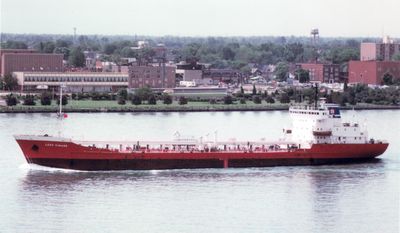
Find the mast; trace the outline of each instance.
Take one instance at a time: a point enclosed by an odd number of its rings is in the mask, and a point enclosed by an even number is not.
[[[59,107],[59,111],[58,115],[62,120],[62,89],[67,86],[63,83],[64,84],[60,84],[60,89],[59,104],[60,102]]]
[[[59,104],[59,116],[61,119],[62,109],[62,85],[60,85],[60,89]]]
[[[318,105],[318,83],[315,83],[315,88],[314,103],[315,109],[317,109]]]

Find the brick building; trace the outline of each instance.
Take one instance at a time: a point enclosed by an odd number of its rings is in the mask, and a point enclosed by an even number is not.
[[[27,53],[37,53],[37,51],[32,49],[0,49],[0,74],[2,74],[2,58],[3,54],[10,54]]]
[[[344,82],[342,81],[344,81],[340,74],[340,65],[338,64],[333,64],[311,63],[302,63],[297,65],[297,68],[301,68],[309,71],[309,75],[311,83],[312,82],[334,83]]]
[[[239,70],[231,69],[205,69],[207,70],[203,70],[203,79],[210,79],[213,84],[217,84],[221,82],[228,83],[238,83],[243,82],[241,73]]]
[[[63,54],[46,54],[30,52],[28,53],[11,53],[3,52],[1,55],[1,76],[7,75],[13,72],[28,72],[26,71],[35,72],[59,72],[63,71]]]
[[[391,75],[395,79],[400,79],[400,62],[392,61],[350,61],[348,68],[348,83],[360,83],[374,85],[382,85],[384,75],[387,74]]]
[[[175,78],[176,68],[171,66],[165,66],[165,76],[163,79],[163,66],[130,66],[128,74],[129,74],[128,84],[129,88],[139,88],[143,87],[148,86],[152,88],[174,88],[176,83]]]
[[[400,53],[400,44],[396,43],[392,40],[390,38],[386,37],[383,41],[382,43],[361,43],[360,50],[360,60],[363,61],[377,60],[384,61],[388,61],[392,60],[393,56],[398,53]]]

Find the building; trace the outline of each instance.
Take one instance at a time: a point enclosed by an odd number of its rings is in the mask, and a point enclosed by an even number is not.
[[[128,84],[128,73],[114,73],[92,72],[14,72],[13,76],[17,78],[21,91],[30,92],[39,91],[45,89],[57,91],[61,85],[66,85],[65,90],[70,93],[87,92],[115,92],[122,88],[127,88]]]
[[[174,88],[176,83],[175,78],[176,68],[171,66],[129,66],[129,70],[128,74],[129,74],[128,84],[129,88],[139,88],[147,86],[151,88]],[[164,72],[164,67],[165,69],[165,75]]]
[[[379,85],[383,84],[383,77],[386,75],[390,75],[394,79],[400,79],[400,62],[398,61],[350,61],[348,68],[348,83],[360,83],[374,85]]]
[[[0,74],[4,74],[2,72],[2,58],[3,54],[11,54],[28,53],[37,53],[37,51],[32,49],[0,49]]]
[[[360,60],[363,61],[369,61],[373,60],[388,61],[392,60],[393,56],[396,54],[400,53],[400,44],[395,42],[388,37],[385,37],[382,43],[361,43],[360,50]]]
[[[95,52],[91,51],[84,51],[85,61],[85,66],[90,70],[96,70],[96,62],[100,55]]]
[[[209,79],[212,83],[213,84],[219,84],[220,82],[229,83],[238,83],[243,82],[241,73],[239,70],[229,69],[205,69],[207,70],[203,70],[203,79],[207,80]]]
[[[120,65],[114,64],[116,65],[111,65],[111,69],[110,72],[124,73],[128,74],[129,70],[129,66],[125,65]]]
[[[47,54],[28,52],[30,53],[17,53],[3,53],[1,57],[1,77],[6,75],[15,72],[63,72],[63,54]]]
[[[262,77],[265,81],[269,80],[273,78],[273,74],[275,69],[275,65],[258,65],[254,64],[256,65],[248,65],[251,67],[251,71],[250,72],[252,77]]]
[[[302,63],[297,65],[297,68],[301,68],[309,71],[310,82],[336,83],[343,82],[343,77],[340,76],[340,65],[338,64],[333,64],[311,63]]]
[[[175,88],[171,91],[174,96],[200,97],[217,97],[226,96],[228,93],[228,88],[224,87],[177,87],[179,88]]]
[[[182,62],[178,64],[177,63],[176,73],[178,74],[182,77],[180,81],[187,82],[191,82],[199,84],[203,84],[203,73],[204,65],[203,65],[196,63],[188,63]]]

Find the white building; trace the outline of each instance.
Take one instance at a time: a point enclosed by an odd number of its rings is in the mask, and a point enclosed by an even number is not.
[[[21,91],[32,92],[45,89],[52,90],[57,90],[61,84],[65,84],[67,86],[65,90],[72,93],[83,92],[115,92],[122,88],[127,88],[128,84],[128,73],[122,73],[85,72],[14,72],[13,76],[17,78]]]

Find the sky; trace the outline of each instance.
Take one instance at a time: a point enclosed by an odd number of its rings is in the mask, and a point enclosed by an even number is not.
[[[0,0],[1,6],[1,32],[10,33],[61,34],[73,34],[73,28],[77,27],[77,34],[128,35],[139,35],[162,36],[166,35],[183,36],[308,36],[312,28],[318,28],[322,37],[380,37],[384,35],[400,38],[400,0],[196,0],[60,0]]]

